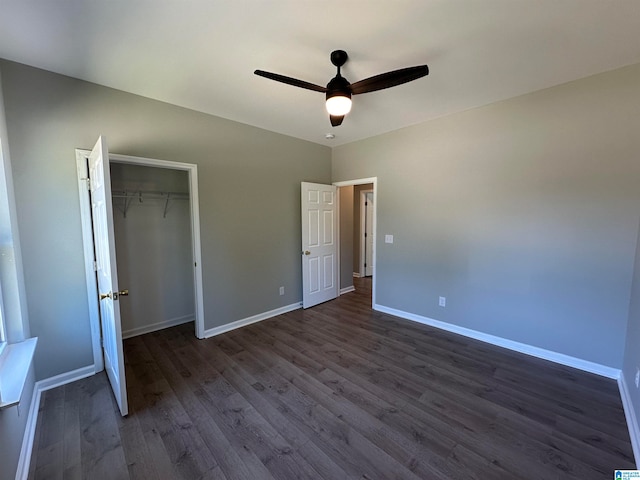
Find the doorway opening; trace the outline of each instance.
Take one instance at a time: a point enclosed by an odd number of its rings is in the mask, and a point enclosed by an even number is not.
[[[373,248],[375,238],[375,234],[373,228],[373,213],[374,207],[373,190],[369,188],[371,184],[364,184],[359,191],[356,187],[355,192],[359,192],[358,198],[353,198],[359,202],[359,219],[354,218],[354,238],[358,237],[358,243],[354,242],[354,273],[354,277],[373,277],[374,265]],[[358,261],[357,270],[355,267],[355,261]],[[355,251],[359,246],[359,253]],[[357,211],[354,204],[354,212]]]
[[[114,235],[116,251],[118,284],[130,290],[131,295],[119,302],[122,334],[123,339],[195,321],[195,302],[191,248],[192,242],[190,224],[188,175],[187,171],[129,164],[110,161]]]
[[[193,314],[189,320],[194,320],[196,338],[204,338],[203,291],[200,258],[200,235],[197,181],[197,165],[122,155],[109,153],[109,160],[114,166],[111,172],[112,181],[116,171],[121,172],[125,169],[149,168],[170,182],[178,182],[179,188],[161,190],[154,187],[145,188],[141,187],[134,192],[121,188],[124,184],[116,182],[113,188],[114,217],[121,223],[126,215],[133,216],[141,213],[141,205],[159,207],[145,213],[173,223],[181,223],[182,227],[190,230],[190,236],[186,241],[189,251],[181,255],[186,258],[192,268],[190,284],[183,293],[192,297]],[[91,212],[91,198],[87,183],[88,173],[87,160],[90,152],[86,150],[76,150],[76,155],[85,260],[85,268],[95,369],[96,373],[104,369],[104,362],[101,343],[101,332],[98,296],[94,266],[95,253]],[[132,336],[171,326],[172,320],[174,324],[187,320],[186,316],[171,319],[167,322],[151,322],[147,325],[132,325],[129,330],[124,330],[125,336]],[[158,302],[167,304],[170,291],[156,298]],[[118,252],[125,248],[121,234],[120,245],[116,245]],[[136,295],[135,286],[125,285],[132,290],[130,300]],[[180,219],[175,217],[181,211],[188,217]],[[184,245],[185,241],[184,237],[173,241]],[[155,265],[148,265],[152,270]]]
[[[376,277],[375,273],[376,257],[377,177],[372,177],[332,183],[339,189],[339,223],[340,295],[359,289],[371,293],[371,306],[375,306],[376,286]]]

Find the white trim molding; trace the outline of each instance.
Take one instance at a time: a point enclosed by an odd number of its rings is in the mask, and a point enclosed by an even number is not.
[[[636,468],[640,468],[640,426],[634,410],[629,389],[628,388],[624,375],[620,375],[618,379],[618,384],[627,423],[636,464]]]
[[[340,289],[339,294],[340,295],[346,294],[351,292],[355,291],[355,287],[352,285]]]
[[[621,370],[556,352],[518,342],[448,323],[414,314],[377,304],[372,308],[377,311],[430,326],[511,350],[595,374],[605,377],[617,380],[620,378]]]
[[[123,340],[125,339],[137,336],[167,328],[195,321],[195,316],[192,314],[151,324],[122,331]]]
[[[92,365],[84,367],[36,382],[34,386],[33,393],[27,419],[15,480],[26,480],[28,476],[39,410],[42,392],[54,388],[88,377],[96,373],[96,367]]]
[[[269,311],[239,320],[223,325],[205,330],[204,338],[208,338],[222,334],[242,327],[268,319],[289,312],[302,308],[302,303],[298,302]]]

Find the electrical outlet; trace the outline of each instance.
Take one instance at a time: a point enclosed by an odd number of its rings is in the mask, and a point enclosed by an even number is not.
[[[439,306],[442,307],[446,307],[446,297],[439,296]]]
[[[279,295],[282,296],[284,295],[285,291],[284,286],[281,286],[279,289]]]
[[[636,388],[639,388],[640,386],[640,366],[637,370],[635,377],[635,384]]]

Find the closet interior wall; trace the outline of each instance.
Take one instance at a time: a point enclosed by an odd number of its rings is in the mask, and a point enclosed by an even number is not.
[[[184,171],[111,162],[111,183],[113,195],[114,225],[119,289],[129,289],[129,297],[121,297],[120,305],[123,334],[125,338],[195,320],[194,281],[193,277],[188,173]]]

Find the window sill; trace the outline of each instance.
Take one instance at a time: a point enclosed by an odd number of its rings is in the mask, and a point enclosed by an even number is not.
[[[0,410],[11,407],[19,403],[29,370],[34,354],[37,341],[37,336],[18,343],[8,344],[5,348],[0,359]]]

